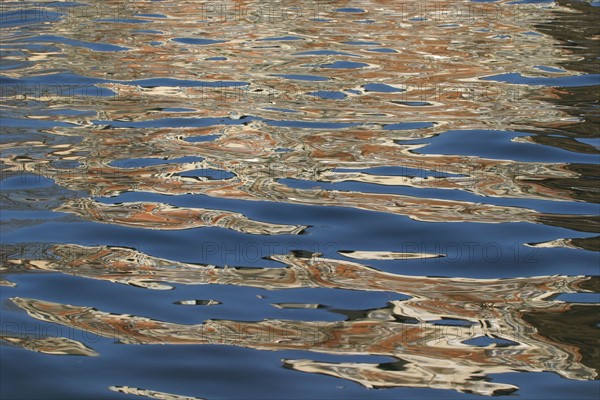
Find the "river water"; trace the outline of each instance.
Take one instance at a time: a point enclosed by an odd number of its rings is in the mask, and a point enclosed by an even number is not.
[[[203,398],[208,399],[459,399],[511,394],[526,398],[596,398],[600,395],[599,250],[599,27],[598,1],[395,1],[391,0],[265,1],[78,1],[1,2],[1,270],[1,398],[35,399]]]

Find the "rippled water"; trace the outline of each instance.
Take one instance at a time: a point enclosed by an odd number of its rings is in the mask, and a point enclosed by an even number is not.
[[[207,398],[345,398],[463,398],[515,394],[525,398],[598,398],[600,365],[599,268],[599,54],[598,2],[556,1],[268,1],[158,1],[1,2],[1,208],[2,233],[1,398]]]

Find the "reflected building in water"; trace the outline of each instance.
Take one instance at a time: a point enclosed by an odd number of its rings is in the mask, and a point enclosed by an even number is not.
[[[224,228],[239,234],[274,236],[281,239],[318,230],[294,216],[231,211],[227,206],[234,203],[343,208],[433,223],[432,238],[445,223],[538,224],[580,232],[576,237],[544,237],[523,244],[541,249],[556,247],[599,252],[600,216],[573,212],[576,203],[599,203],[597,163],[571,162],[573,153],[591,161],[600,151],[591,141],[598,138],[597,86],[561,87],[598,72],[598,13],[581,2],[434,2],[369,0],[361,12],[339,12],[352,2],[263,2],[244,0],[228,3],[107,1],[92,7],[64,5],[62,15],[43,22],[62,36],[41,35],[33,45],[22,40],[34,36],[28,26],[1,30],[7,49],[0,92],[2,115],[27,127],[3,126],[6,139],[0,143],[0,179],[9,183],[1,195],[3,235],[49,221],[19,217],[19,212],[55,217],[59,222],[99,224],[102,228],[127,227],[131,231],[165,235],[200,228]],[[156,257],[132,247],[61,243],[52,236],[49,243],[2,244],[1,284],[17,307],[43,323],[59,324],[129,344],[219,344],[274,351],[298,350],[321,354],[389,357],[386,363],[326,362],[315,359],[283,359],[282,366],[296,371],[333,376],[373,388],[413,387],[443,389],[482,395],[511,394],[518,386],[501,382],[503,374],[514,372],[553,372],[572,381],[599,379],[598,305],[560,301],[559,294],[600,292],[599,277],[569,274],[489,279],[394,274],[364,265],[361,260],[419,259],[444,255],[348,249],[337,259],[301,251],[270,255],[278,267],[258,268],[198,264]],[[408,296],[372,310],[355,303],[342,310],[318,303],[274,303],[279,309],[304,308],[345,317],[343,321],[268,319],[253,321],[211,320],[189,326],[136,315],[107,313],[82,300],[70,305],[25,297],[10,275],[61,274],[149,289],[166,291],[180,285],[224,285],[275,290],[306,288],[340,289]],[[16,332],[2,332],[0,344],[50,355],[98,356],[87,344],[64,337],[32,337]],[[187,397],[131,386],[110,386],[111,391],[167,400]],[[552,202],[571,206],[564,213],[539,211],[535,206]],[[51,3],[36,4],[39,20],[57,11]],[[171,203],[187,194],[201,200],[183,207]],[[434,142],[460,145],[436,153],[427,147]],[[212,300],[180,300],[177,304],[218,304]],[[523,155],[522,149],[539,150],[540,159]],[[495,149],[492,156],[479,153],[483,147]],[[152,23],[153,30],[139,30],[141,23]],[[470,142],[471,138],[483,141],[480,148]]]
[[[491,382],[488,375],[517,371],[553,371],[568,379],[596,379],[598,374],[597,338],[581,335],[582,331],[594,331],[596,306],[552,300],[559,294],[598,291],[597,278],[582,276],[549,276],[497,279],[435,278],[387,273],[354,262],[303,256],[299,254],[271,256],[287,266],[283,268],[229,268],[181,263],[157,258],[126,248],[56,245],[48,250],[55,258],[46,260],[7,260],[8,272],[40,270],[58,272],[152,289],[168,289],[171,284],[215,284],[259,287],[274,290],[308,287],[392,292],[411,296],[406,300],[391,301],[387,307],[373,310],[356,311],[330,310],[347,315],[346,321],[334,322],[275,320],[248,322],[228,320],[208,320],[198,325],[185,325],[159,321],[139,316],[111,314],[91,308],[54,303],[40,300],[14,298],[13,302],[36,319],[86,331],[129,344],[225,344],[265,350],[301,350],[335,354],[393,356],[397,361],[383,364],[328,363],[306,360],[284,360],[284,366],[301,371],[326,374],[352,380],[369,387],[392,387],[401,386],[442,388],[487,395],[508,393],[517,389],[514,385]]]

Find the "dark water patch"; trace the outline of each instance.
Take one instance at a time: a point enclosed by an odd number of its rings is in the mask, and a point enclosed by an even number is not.
[[[359,8],[347,7],[343,7],[345,8],[339,8],[335,10],[336,12],[347,13],[363,13],[367,12],[363,9]]]
[[[338,100],[343,99],[347,97],[343,92],[335,91],[318,91],[314,92],[311,92],[307,93],[307,95],[320,98],[323,99],[334,100]]]
[[[54,183],[52,180],[35,174],[23,172],[15,176],[10,177],[6,179],[2,179],[2,190],[17,190],[21,189],[42,188],[47,188],[53,185]]]
[[[562,87],[596,86],[600,84],[600,74],[587,74],[574,76],[550,78],[542,77],[530,77],[524,76],[518,73],[507,73],[505,74],[496,75],[480,78],[484,80],[500,82],[505,82],[513,84],[549,86]]]
[[[366,91],[377,92],[388,93],[401,92],[406,91],[389,85],[383,84],[371,83],[363,86]]]
[[[166,112],[188,112],[192,112],[196,111],[195,109],[178,107],[174,107],[176,108],[163,108],[159,111]]]
[[[490,346],[499,347],[504,347],[517,346],[520,344],[517,342],[501,338],[485,336],[481,336],[476,338],[470,339],[462,342],[463,344],[476,346],[481,347],[486,347]]]
[[[432,122],[401,122],[403,123],[388,124],[383,126],[382,130],[405,130],[424,129],[432,127],[436,124]]]
[[[433,104],[429,102],[421,101],[401,101],[391,100],[390,102],[397,105],[409,107],[421,107],[432,106]]]
[[[282,108],[274,107],[266,107],[265,110],[275,111],[287,113],[297,113],[300,112],[295,110]]]
[[[80,47],[86,48],[96,52],[118,52],[130,50],[126,47],[105,43],[88,42],[72,39],[66,37],[51,35],[41,35],[35,37],[35,43],[43,43],[66,44],[71,46]],[[23,39],[15,41],[18,42],[23,42],[27,43],[31,40]]]
[[[178,176],[187,177],[202,178],[206,178],[212,180],[219,180],[230,179],[236,176],[233,173],[223,170],[207,168],[203,168],[201,169],[197,169],[183,172],[178,174]]]
[[[559,73],[563,73],[567,72],[566,70],[559,68],[547,66],[535,66],[535,68],[539,69],[546,72]]]
[[[562,301],[569,303],[581,303],[596,304],[600,303],[600,293],[565,293],[558,296],[555,300]]]
[[[215,140],[217,139],[222,135],[204,135],[200,136],[191,136],[184,139],[188,142],[196,143],[199,142],[210,142]]]
[[[329,69],[355,69],[364,68],[369,66],[369,64],[356,62],[344,61],[335,61],[335,62],[327,64],[323,64],[318,67]]]
[[[50,22],[57,21],[66,14],[45,10],[41,14],[39,9],[30,9],[24,8],[22,4],[14,3],[13,4],[7,3],[3,3],[0,12],[0,18],[3,28],[12,28],[26,25],[37,24],[41,22]]]
[[[109,165],[114,167],[121,168],[130,169],[141,168],[155,165],[172,164],[188,163],[199,162],[203,159],[199,157],[190,156],[185,157],[181,157],[173,159],[165,158],[135,158],[123,159],[112,161]]]
[[[593,162],[598,159],[598,154],[578,154],[555,148],[532,143],[517,141],[524,133],[513,131],[476,131],[466,130],[464,131],[447,131],[434,138],[426,139],[428,145],[416,151],[421,154],[448,154],[475,155],[488,158],[535,162],[554,162],[561,163]]]
[[[383,53],[398,53],[398,51],[392,48],[371,48],[369,49],[366,50],[370,52]]]
[[[30,119],[30,118],[21,119],[3,118],[2,120],[3,128],[11,128],[16,127],[42,129],[47,129],[57,127],[69,127],[74,126],[74,124],[63,122],[47,120]]]
[[[164,33],[163,31],[148,29],[140,29],[138,30],[133,30],[132,33],[153,34],[156,35],[163,35]]]
[[[99,19],[94,21],[94,22],[99,23],[113,23],[134,24],[141,24],[150,23],[154,22],[152,20],[134,19],[124,18],[126,19],[120,18],[105,18],[103,19]]]
[[[208,45],[221,43],[225,43],[227,41],[223,40],[219,40],[202,38],[176,38],[172,40],[175,42],[186,44],[197,45]]]
[[[155,14],[149,13],[138,13],[134,14],[138,17],[147,18],[156,18],[163,19],[167,18],[167,16],[163,14],[159,14],[153,13]]]

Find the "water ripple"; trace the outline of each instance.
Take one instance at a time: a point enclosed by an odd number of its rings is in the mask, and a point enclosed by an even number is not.
[[[183,393],[209,398],[365,397],[364,388],[395,388],[368,392],[373,398],[435,396],[448,390],[481,395],[553,396],[562,391],[595,399],[598,386],[598,262],[600,222],[598,99],[598,8],[589,2],[547,1],[319,1],[227,2],[90,0],[81,2],[3,2],[0,8],[2,38],[0,168],[2,223],[0,282],[5,309],[2,314],[2,396],[99,398],[114,392],[160,399],[188,399]],[[540,387],[516,377],[515,372],[535,373],[545,381]],[[166,350],[137,350],[139,344],[162,344]],[[360,385],[338,386],[335,378]],[[178,354],[175,344],[191,346]],[[547,371],[567,380],[553,381]],[[71,379],[82,382],[76,393]]]

